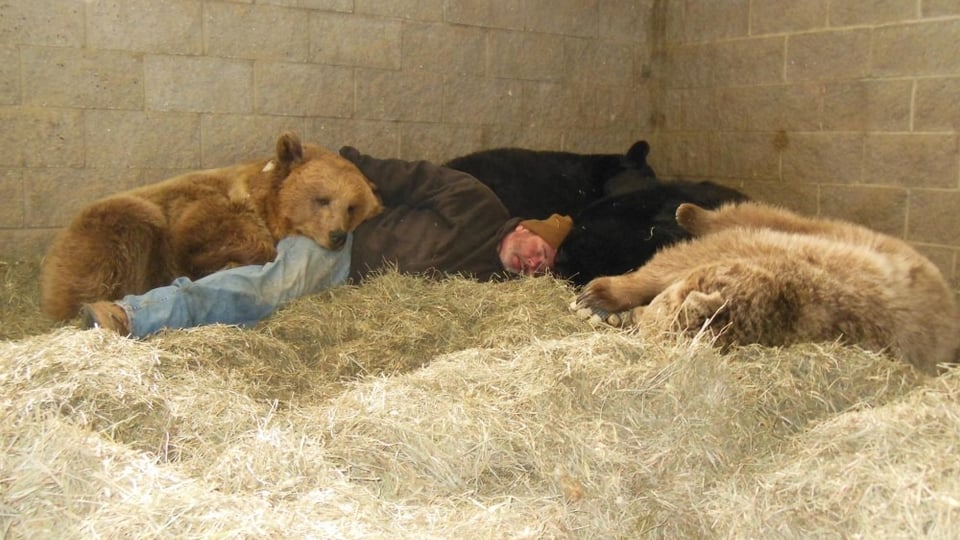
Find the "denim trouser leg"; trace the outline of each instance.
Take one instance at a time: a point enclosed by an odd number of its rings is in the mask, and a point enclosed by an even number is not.
[[[352,238],[350,234],[345,245],[340,251],[327,250],[306,237],[295,236],[285,238],[278,243],[276,260],[264,265],[252,265],[223,270],[194,281],[184,277],[176,279],[171,285],[154,289],[142,295],[127,295],[119,303],[129,315],[131,334],[135,337],[144,337],[164,328],[184,328],[216,323],[250,325],[262,319],[284,304],[296,298],[343,284],[349,275]]]

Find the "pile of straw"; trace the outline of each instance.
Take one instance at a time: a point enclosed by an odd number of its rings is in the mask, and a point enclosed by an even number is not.
[[[721,354],[695,339],[653,342],[614,328],[594,328],[567,311],[573,292],[565,283],[544,277],[485,285],[454,277],[439,282],[388,272],[359,287],[344,287],[297,301],[251,330],[220,326],[165,332],[143,342],[44,322],[35,315],[35,284],[28,280],[18,308],[2,308],[5,341],[0,341],[0,530],[5,538],[177,537],[408,538],[951,537],[960,529],[960,480],[956,467],[960,436],[960,370],[932,379],[884,356],[834,344],[811,344],[781,349],[746,347]]]

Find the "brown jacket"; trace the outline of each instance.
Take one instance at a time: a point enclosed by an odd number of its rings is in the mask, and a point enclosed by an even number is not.
[[[422,274],[458,274],[480,280],[490,280],[506,276],[497,249],[501,238],[516,226],[521,218],[511,218],[505,206],[489,188],[468,174],[424,161],[407,161],[396,159],[378,159],[362,154],[351,146],[340,149],[341,155],[355,164],[377,187],[385,208],[382,214],[360,225],[355,231],[352,251],[351,278],[356,281],[386,265],[394,265],[400,272]]]

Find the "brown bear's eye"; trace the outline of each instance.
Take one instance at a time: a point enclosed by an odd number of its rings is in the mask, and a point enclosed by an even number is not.
[[[353,215],[355,212],[356,211],[356,207],[354,206],[349,206],[347,210],[348,214],[349,215]]]
[[[314,198],[314,203],[319,206],[323,207],[329,205],[329,199],[324,197],[318,197]]]

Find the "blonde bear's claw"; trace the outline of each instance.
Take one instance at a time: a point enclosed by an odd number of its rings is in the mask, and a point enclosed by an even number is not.
[[[610,313],[599,308],[593,308],[584,306],[576,299],[569,304],[569,309],[580,319],[585,321],[594,326],[608,325],[616,327],[622,326],[629,318],[629,314],[625,318],[624,314],[614,313]]]

